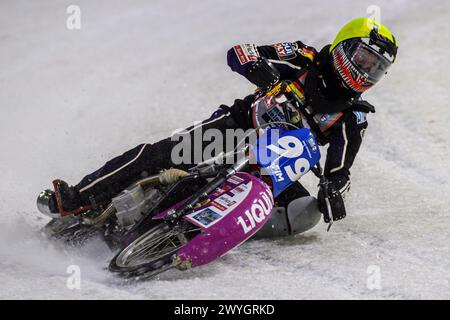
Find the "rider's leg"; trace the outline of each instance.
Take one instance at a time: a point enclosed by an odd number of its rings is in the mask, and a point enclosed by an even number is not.
[[[62,205],[64,211],[70,211],[76,208],[88,206],[94,201],[100,203],[109,201],[125,188],[140,178],[157,173],[161,170],[172,167],[176,167],[185,170],[195,165],[197,157],[193,151],[196,138],[200,137],[201,151],[210,141],[204,141],[202,133],[209,129],[218,129],[221,133],[225,133],[226,129],[237,129],[238,126],[229,113],[221,108],[208,119],[196,125],[190,127],[178,133],[179,135],[188,137],[191,156],[185,163],[174,163],[172,156],[172,149],[181,142],[180,140],[168,138],[153,144],[142,144],[107,162],[104,166],[83,178],[77,185],[70,187],[62,181],[58,181],[55,187],[56,194],[60,191],[59,197],[62,204],[59,209],[59,213]],[[59,207],[53,204],[52,208]]]
[[[169,137],[153,144],[142,144],[109,161],[101,168],[86,176],[74,187],[79,193],[82,204],[86,204],[90,202],[90,198],[94,197],[96,202],[101,202],[108,201],[117,194],[131,184],[136,181],[147,176],[155,174],[161,170],[172,166],[171,157],[171,150],[174,144]]]
[[[310,194],[306,188],[299,182],[296,182],[289,187],[280,194],[275,200],[275,202],[276,206],[281,207],[287,208],[290,202],[291,202],[296,199],[304,197],[310,196]]]
[[[213,114],[210,118],[195,125],[178,132],[170,138],[165,139],[153,144],[146,144],[140,145],[109,161],[101,168],[83,178],[75,187],[79,192],[84,203],[86,203],[93,194],[97,202],[108,201],[117,194],[129,185],[141,178],[151,175],[156,174],[162,170],[174,167],[179,169],[186,170],[194,166],[199,160],[204,160],[195,155],[195,144],[197,143],[201,152],[209,141],[204,141],[203,134],[207,129],[216,129],[222,132],[230,128],[236,128],[236,125],[227,112],[220,110]],[[186,147],[190,149],[190,156],[183,162],[173,158],[172,152],[173,148],[185,141],[189,141]],[[197,142],[194,140],[200,137],[201,141]]]
[[[314,227],[319,222],[321,214],[317,208],[317,202],[299,182],[296,182],[278,196],[275,200],[275,207],[270,218],[261,229],[254,236],[255,239],[262,238],[271,238],[288,236],[304,232]]]
[[[168,138],[153,144],[142,144],[107,162],[104,166],[92,173],[86,176],[76,186],[69,186],[66,182],[59,180],[54,180],[54,193],[47,191],[39,196],[38,201],[38,206],[43,213],[59,213],[63,215],[74,213],[83,212],[90,209],[93,204],[104,204],[108,202],[121,191],[134,182],[148,175],[154,174],[163,169],[171,166],[171,161],[170,152],[173,142]]]

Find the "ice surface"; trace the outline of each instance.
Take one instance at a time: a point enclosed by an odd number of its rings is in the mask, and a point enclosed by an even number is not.
[[[0,271],[0,298],[127,299],[207,298],[218,299],[352,299],[450,298],[450,239],[449,235],[450,153],[449,64],[450,34],[447,29],[450,5],[447,0],[426,1],[378,0],[382,20],[395,32],[400,44],[398,60],[386,79],[365,96],[377,107],[377,114],[369,116],[369,128],[352,172],[352,191],[348,199],[348,217],[326,234],[324,223],[306,234],[292,239],[246,243],[211,265],[185,272],[169,272],[158,280],[135,284],[123,284],[105,270],[111,254],[99,240],[81,249],[66,248],[45,240],[37,231],[47,221],[35,209],[35,198],[56,176],[75,184],[86,173],[97,168],[110,158],[142,142],[152,142],[207,116],[219,105],[244,96],[254,89],[245,79],[231,72],[226,64],[226,50],[242,41],[263,44],[297,40],[319,47],[331,42],[337,30],[353,17],[366,16],[366,8],[375,1],[303,1],[263,2],[255,0],[225,1],[117,1],[77,1],[82,13],[81,30],[69,31],[66,27],[66,9],[73,1],[32,1],[2,0],[0,4]],[[66,285],[70,264],[81,267],[81,290],[69,290]],[[380,286],[368,286],[373,280],[373,270],[380,270]],[[309,187],[314,188],[314,179],[306,178]]]

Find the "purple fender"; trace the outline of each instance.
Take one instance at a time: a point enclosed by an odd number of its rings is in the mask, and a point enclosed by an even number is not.
[[[240,172],[231,177],[219,188],[209,196],[210,200],[208,204],[185,216],[184,219],[204,230],[192,239],[176,253],[176,260],[181,268],[187,268],[199,266],[210,262],[225,254],[251,237],[261,228],[271,215],[274,204],[273,195],[268,185],[261,180],[249,174]],[[158,215],[159,219],[164,215]]]

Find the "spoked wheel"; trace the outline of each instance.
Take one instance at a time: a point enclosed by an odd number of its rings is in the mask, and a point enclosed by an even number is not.
[[[175,266],[173,261],[175,253],[188,241],[187,239],[201,229],[190,225],[186,228],[171,228],[165,223],[160,223],[135,240],[115,256],[112,260],[109,266],[109,271],[116,272],[125,277],[135,277],[144,276],[148,278],[165,271]]]

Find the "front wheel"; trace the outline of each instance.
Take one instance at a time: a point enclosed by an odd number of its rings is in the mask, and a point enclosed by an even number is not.
[[[143,234],[118,253],[111,261],[109,267],[110,271],[118,273],[123,276],[128,277],[136,277],[145,276],[147,278],[158,274],[174,267],[174,258],[175,254],[187,241],[187,236],[194,234],[199,229],[191,225],[183,230],[179,230],[179,228],[173,228],[162,222]]]

